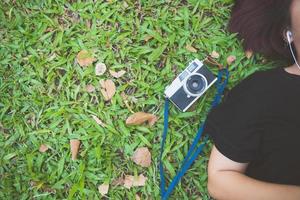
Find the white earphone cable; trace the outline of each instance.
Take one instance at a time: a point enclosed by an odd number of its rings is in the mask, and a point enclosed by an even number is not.
[[[290,41],[288,42],[289,46],[293,59],[294,59],[295,63],[299,69],[300,71],[300,66],[298,62],[297,63],[297,58],[296,58],[291,45],[291,42]]]

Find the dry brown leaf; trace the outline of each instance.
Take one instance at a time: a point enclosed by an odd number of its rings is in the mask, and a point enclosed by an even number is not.
[[[141,112],[137,112],[133,114],[127,118],[126,123],[128,125],[139,125],[145,122],[145,121],[149,121],[148,122],[150,126],[154,125],[154,124],[157,120],[158,119],[157,116],[154,115],[149,113]]]
[[[123,185],[124,184],[124,180],[123,176],[122,176],[118,178],[114,180],[113,179],[112,185],[114,186]]]
[[[137,177],[129,175],[126,175],[124,181],[124,187],[130,189],[131,187],[140,186],[144,186],[146,182],[147,178],[142,174],[141,174]]]
[[[125,0],[123,3],[123,7],[126,8],[130,7],[129,6]]]
[[[196,53],[198,50],[192,46],[190,45],[186,45],[186,49],[190,52]]]
[[[132,157],[131,158],[135,163],[143,167],[149,167],[151,164],[151,154],[147,147],[140,147],[136,149]]]
[[[141,200],[140,196],[137,194],[135,196],[135,200]]]
[[[77,59],[78,64],[83,67],[86,67],[90,65],[97,60],[93,57],[93,56],[91,52],[86,50],[81,50],[77,55],[76,59]]]
[[[230,65],[236,60],[236,56],[232,55],[231,55],[227,57],[227,64]]]
[[[253,55],[253,51],[249,50],[248,49],[245,53],[245,55],[249,60]]]
[[[101,80],[99,81],[101,88],[101,92],[104,97],[105,101],[109,101],[114,95],[116,91],[116,89],[115,85],[113,81],[109,79],[110,80]]]
[[[145,36],[144,41],[147,42],[154,37],[150,35],[146,35],[148,36]]]
[[[43,153],[45,152],[49,149],[47,145],[43,144],[41,144],[39,148],[39,150],[42,154]]]
[[[104,183],[98,186],[98,190],[99,192],[102,196],[107,194],[109,189],[109,184]]]
[[[218,59],[220,56],[218,52],[214,51],[212,51],[210,55],[212,58]]]
[[[74,160],[78,157],[77,156],[79,149],[80,144],[80,140],[76,139],[71,139],[70,142],[70,146],[71,150],[72,160]]]
[[[103,63],[97,63],[95,69],[95,74],[98,75],[103,75],[106,71],[106,65]]]
[[[85,23],[87,28],[90,29],[91,29],[92,25],[92,21],[93,20],[89,19],[85,21],[87,22]]]
[[[87,84],[89,85],[86,85],[86,91],[90,93],[94,92],[95,91],[95,87],[91,84]]]
[[[103,127],[107,126],[106,125],[105,123],[96,116],[94,115],[92,115],[92,117],[96,122],[97,124],[102,126]]]
[[[125,70],[121,70],[117,72],[112,70],[109,70],[110,73],[113,77],[118,78],[122,77],[126,72]]]

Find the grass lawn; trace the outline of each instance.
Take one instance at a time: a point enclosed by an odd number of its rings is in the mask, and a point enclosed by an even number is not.
[[[261,68],[262,58],[259,54],[247,59],[238,40],[226,31],[232,0],[128,0],[124,1],[70,0],[1,0],[0,5],[0,174],[0,199],[140,199],[159,199],[159,180],[158,161],[163,123],[164,88],[183,70],[188,62],[195,58],[203,59],[214,50],[221,56],[216,60],[225,65],[228,55],[236,55],[236,60],[229,68],[231,74],[228,90],[249,74]],[[174,175],[208,110],[216,90],[213,86],[195,105],[194,110],[184,113],[171,106],[169,131],[164,157],[164,162],[168,183]],[[206,169],[211,143],[210,143],[185,176],[172,194],[171,199],[210,199],[206,187],[207,176]],[[135,112],[151,113],[159,118],[152,127],[146,123],[135,125],[126,125],[126,119]],[[132,157],[137,147],[147,147],[151,153],[151,166],[143,167],[133,162]],[[110,100],[105,100],[99,84],[99,80],[112,80],[117,90]],[[124,187],[121,179],[127,175],[137,176],[141,174],[147,178],[146,183],[141,186]],[[92,57],[92,64],[85,67],[80,65],[77,58],[78,53],[86,49],[89,53],[86,58]],[[76,160],[71,160],[70,143],[72,139],[80,140],[81,144]],[[101,75],[96,75],[95,68],[97,63],[104,63],[108,69]],[[109,184],[108,193],[103,196],[99,193],[98,186]],[[117,78],[112,75],[109,70],[118,71],[124,70],[125,74]],[[217,75],[218,67],[210,66],[211,71]],[[92,116],[101,120],[107,126],[102,126]],[[46,149],[42,153],[40,147],[43,144]]]

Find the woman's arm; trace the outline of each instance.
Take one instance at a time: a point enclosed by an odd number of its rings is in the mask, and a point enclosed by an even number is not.
[[[264,182],[248,177],[244,173],[249,163],[241,163],[235,162],[229,159],[219,152],[214,145],[209,159],[208,170],[208,183],[207,187],[209,192],[212,197],[218,200],[283,200],[300,200],[300,186],[283,185]]]

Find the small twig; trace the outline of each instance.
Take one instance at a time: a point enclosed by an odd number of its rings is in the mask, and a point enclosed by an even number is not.
[[[217,65],[220,70],[226,68],[221,64],[219,63],[215,60],[209,55],[204,59],[205,64],[206,63],[208,63],[213,65]]]

